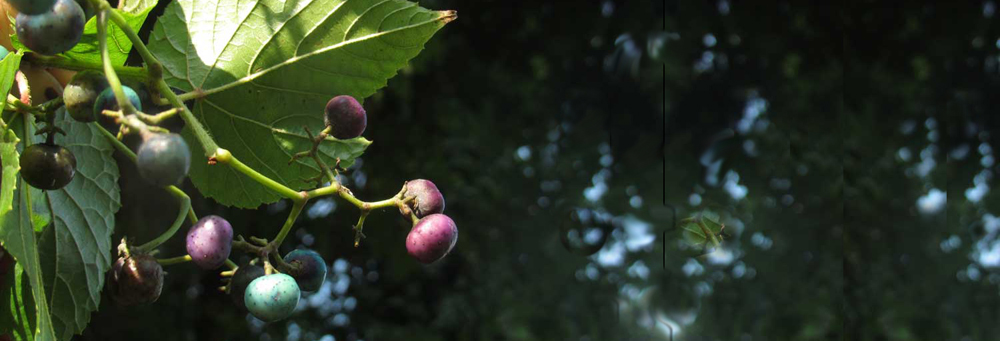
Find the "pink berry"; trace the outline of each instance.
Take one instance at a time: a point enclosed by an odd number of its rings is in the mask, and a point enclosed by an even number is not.
[[[419,261],[426,264],[432,263],[442,258],[450,252],[456,244],[458,236],[458,230],[454,221],[446,215],[440,214],[431,214],[419,220],[409,233],[406,240],[406,245],[408,253]]]

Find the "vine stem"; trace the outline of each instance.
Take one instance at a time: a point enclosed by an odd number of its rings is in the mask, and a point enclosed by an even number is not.
[[[161,265],[170,265],[182,263],[187,262],[192,260],[192,257],[189,255],[183,255],[185,256],[180,256],[171,258],[161,259],[157,259],[157,262]]]
[[[25,59],[33,64],[62,69],[77,71],[89,70],[104,71],[104,67],[103,63],[97,63],[88,61],[74,60],[58,56],[47,56],[34,53],[25,54]],[[117,74],[123,77],[131,79],[147,79],[150,75],[144,68],[131,66],[113,66]]]
[[[272,251],[277,251],[277,247],[280,246],[284,239],[286,238],[292,227],[308,201],[308,199],[305,200],[295,201],[291,211],[285,223],[282,228],[276,236],[270,243],[269,245],[272,245]]]
[[[169,229],[156,238],[144,244],[137,247],[137,249],[147,252],[157,247],[170,238],[178,231],[183,223],[188,212],[191,212],[191,200],[184,192],[173,186],[170,186],[165,189],[177,198],[181,205],[177,217]]]
[[[92,122],[91,125],[95,127],[98,131],[108,139],[117,150],[125,155],[134,163],[136,162],[137,158],[136,154],[132,151],[111,133],[105,129],[97,122]],[[181,200],[188,200],[187,218],[192,224],[197,223],[198,218],[193,208],[190,204],[190,197],[180,189],[173,185],[163,188]]]
[[[109,14],[117,14],[110,10],[109,6],[106,2],[102,2],[103,5],[97,15],[97,26],[99,46],[104,67],[104,72],[110,86],[121,109],[126,115],[131,115],[137,111],[125,94],[120,80],[111,62],[107,44],[108,18]]]

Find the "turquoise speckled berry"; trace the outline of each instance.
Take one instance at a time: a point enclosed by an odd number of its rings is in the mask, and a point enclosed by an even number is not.
[[[254,279],[247,288],[244,297],[244,302],[247,309],[254,317],[266,322],[272,322],[288,318],[294,311],[300,298],[300,290],[294,278],[285,274],[271,274]]]
[[[94,102],[94,115],[99,117],[104,110],[116,111],[121,110],[112,88],[108,87],[102,91]],[[140,98],[137,92],[133,89],[127,86],[122,86],[122,89],[125,95],[129,100],[137,111],[142,111],[142,107]]]

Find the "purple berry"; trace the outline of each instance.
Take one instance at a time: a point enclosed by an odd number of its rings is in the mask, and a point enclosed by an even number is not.
[[[193,261],[200,267],[207,270],[215,269],[223,265],[230,255],[233,237],[233,233],[231,225],[224,219],[218,216],[211,215],[202,218],[188,231],[186,242],[186,248]]]
[[[293,277],[302,291],[317,291],[321,286],[325,279],[327,271],[327,267],[325,262],[321,256],[315,251],[298,249],[288,253],[284,258],[284,261],[295,267],[295,270],[285,272]]]
[[[445,215],[441,214],[432,214],[419,220],[409,233],[406,240],[406,245],[408,253],[419,261],[426,264],[432,263],[442,258],[450,252],[457,242],[458,234],[458,230],[456,225],[452,219]]]
[[[119,306],[126,306],[151,303],[157,301],[162,289],[164,273],[160,264],[151,256],[144,254],[134,254],[129,257],[119,257],[108,274],[107,284],[113,299]]]
[[[333,98],[326,104],[324,120],[326,126],[332,126],[332,136],[338,139],[349,139],[358,137],[363,133],[367,125],[367,119],[366,112],[359,102],[351,96],[341,95]]]
[[[413,199],[408,204],[413,213],[417,215],[418,219],[429,215],[443,213],[445,206],[445,202],[443,196],[434,183],[428,180],[421,179],[417,179],[406,182],[405,191],[403,195],[404,200],[408,200]]]

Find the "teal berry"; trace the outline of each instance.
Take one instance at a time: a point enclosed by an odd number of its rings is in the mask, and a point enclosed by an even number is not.
[[[2,46],[0,46],[0,60],[2,60],[9,54],[9,50]]]
[[[100,93],[94,103],[93,110],[95,116],[100,115],[105,110],[117,111],[121,109],[115,96],[112,88],[108,87]],[[142,111],[141,99],[136,91],[130,87],[122,85],[122,89],[125,95],[129,100],[137,111]]]
[[[41,14],[51,9],[55,4],[57,0],[7,0],[8,3],[15,8],[18,12],[30,15],[36,15]]]
[[[273,274],[260,277],[251,282],[244,295],[244,302],[247,309],[254,317],[266,322],[272,322],[288,318],[294,311],[300,298],[300,290],[293,277],[285,274]]]
[[[297,282],[301,290],[310,292],[318,290],[324,282],[327,272],[327,267],[325,262],[321,256],[315,251],[298,249],[288,253],[284,258],[285,262],[294,267],[294,269],[288,272]]]
[[[33,15],[23,12],[18,14],[16,18],[16,33],[19,41],[33,51],[45,55],[53,55],[68,51],[80,41],[86,21],[84,11],[75,0],[57,0],[49,10],[39,14]]]
[[[187,176],[191,161],[191,154],[188,146],[182,137],[177,134],[171,133],[169,134],[155,134],[149,135],[138,149],[136,164],[140,174],[147,182],[160,187],[179,184]]]
[[[73,119],[80,122],[92,122],[97,120],[99,114],[94,111],[95,103],[104,90],[108,87],[108,83],[105,77],[102,73],[91,70],[78,72],[67,85],[64,90],[63,95],[63,100],[68,112]]]

